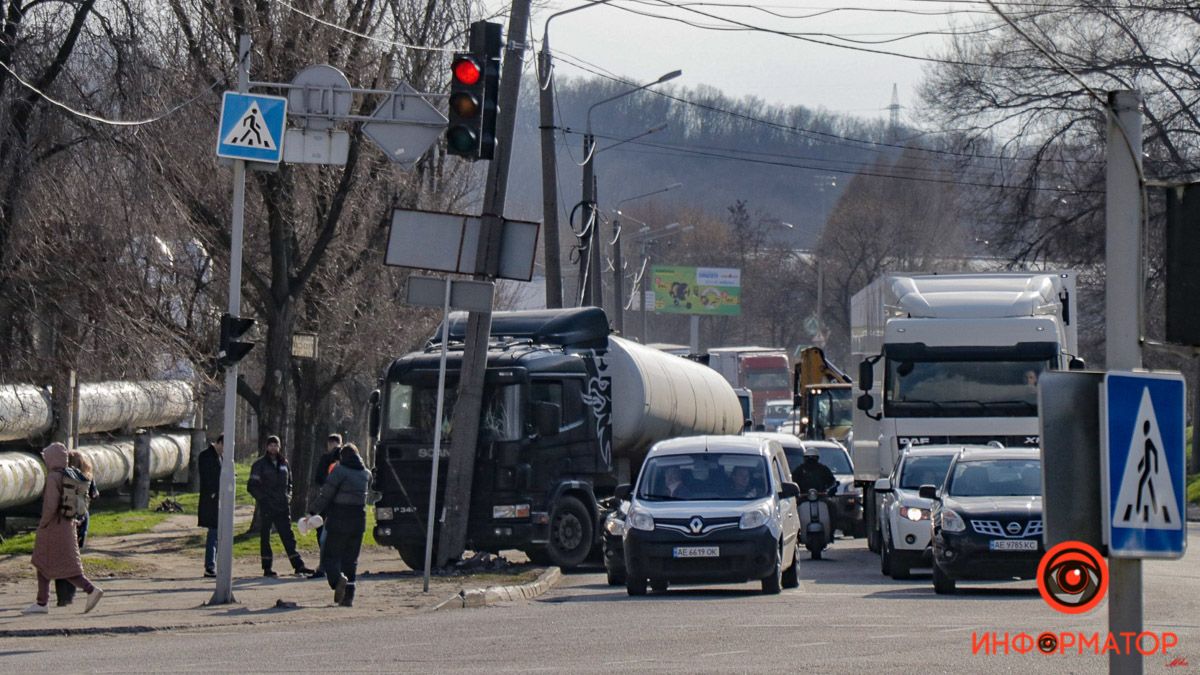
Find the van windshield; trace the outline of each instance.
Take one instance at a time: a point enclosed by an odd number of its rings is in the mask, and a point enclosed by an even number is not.
[[[770,494],[766,459],[758,455],[710,452],[664,455],[648,459],[639,479],[638,499],[649,501],[692,500],[742,500],[763,498]]]

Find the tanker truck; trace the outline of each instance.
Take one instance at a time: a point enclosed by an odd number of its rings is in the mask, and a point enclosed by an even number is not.
[[[600,540],[606,502],[618,484],[631,483],[650,446],[661,439],[694,434],[737,434],[743,426],[742,411],[733,389],[717,372],[692,361],[609,335],[608,319],[600,308],[495,313],[493,317],[468,522],[468,547],[477,551],[523,550],[533,560],[569,568],[582,563]],[[436,406],[436,387],[440,349],[433,339],[424,350],[395,359],[386,370],[378,398],[375,485],[381,497],[376,504],[375,541],[396,548],[407,565],[418,570],[423,564]],[[438,489],[444,495],[452,412],[461,364],[467,317],[457,312],[449,318],[449,350]]]

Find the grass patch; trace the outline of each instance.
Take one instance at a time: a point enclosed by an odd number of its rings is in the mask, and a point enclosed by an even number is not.
[[[95,556],[83,555],[82,559],[85,575],[95,578],[114,577],[128,577],[143,573],[150,569],[146,564],[123,558],[115,558],[104,556]]]

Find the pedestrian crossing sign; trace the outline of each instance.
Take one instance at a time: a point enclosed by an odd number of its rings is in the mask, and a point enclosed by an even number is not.
[[[1101,394],[1101,443],[1104,532],[1110,558],[1181,558],[1186,550],[1186,510],[1185,381],[1179,373],[1109,372],[1105,376]]]
[[[217,156],[227,158],[270,163],[281,162],[286,119],[287,98],[282,97],[244,94],[228,91],[224,93],[218,135]]]

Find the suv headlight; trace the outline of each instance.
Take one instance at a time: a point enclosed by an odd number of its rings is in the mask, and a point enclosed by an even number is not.
[[[749,511],[744,512],[741,516],[739,522],[740,529],[752,529],[760,527],[766,524],[769,518],[769,512],[766,505]]]
[[[956,512],[948,509],[941,510],[941,526],[944,531],[951,532],[960,532],[965,531],[966,527],[965,522]]]
[[[930,510],[924,508],[908,506],[902,506],[900,509],[900,514],[906,519],[913,521],[927,520],[930,516]]]
[[[623,536],[626,526],[625,521],[614,517],[608,517],[605,522],[605,530],[609,535],[618,537]]]
[[[626,524],[629,528],[646,531],[652,531],[655,529],[653,517],[648,513],[637,510],[631,509],[626,518]]]

